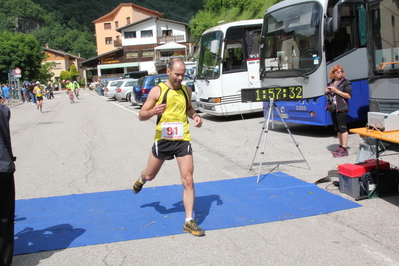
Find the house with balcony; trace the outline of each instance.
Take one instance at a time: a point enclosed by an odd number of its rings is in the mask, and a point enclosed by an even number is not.
[[[151,74],[165,72],[168,59],[172,56],[180,56],[184,58],[187,56],[190,46],[188,28],[188,24],[181,22],[166,19],[162,17],[155,16],[151,16],[115,29],[121,36],[118,42],[114,42],[114,50],[109,51],[94,58],[86,60],[81,64],[90,72],[88,76],[95,80],[102,78],[119,77],[128,72],[142,70],[146,70]]]
[[[93,21],[95,28],[96,41],[97,49],[97,55],[105,54],[115,49],[115,47],[121,47],[121,33],[117,31],[117,29],[124,26],[141,20],[148,17],[154,16],[162,18],[164,17],[162,13],[155,11],[130,3],[121,3],[115,8],[110,12],[99,18]]]
[[[44,62],[55,62],[55,67],[50,71],[54,74],[52,82],[56,83],[60,82],[60,75],[61,71],[69,71],[72,64],[74,64],[78,70],[80,75],[80,79],[85,78],[86,78],[84,69],[81,68],[81,63],[86,60],[85,59],[80,57],[80,55],[76,56],[65,52],[49,48],[48,44],[45,44],[47,45],[43,48],[43,52],[46,56]]]

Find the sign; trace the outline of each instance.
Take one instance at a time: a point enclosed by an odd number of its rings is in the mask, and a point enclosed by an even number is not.
[[[13,71],[15,75],[14,77],[16,78],[20,78],[22,73],[21,69],[19,68],[15,68]]]
[[[21,75],[22,73],[21,69],[20,68],[16,68],[15,67],[14,72],[16,75]]]
[[[258,88],[250,88],[241,90],[241,94],[242,102],[255,102],[270,101],[272,98],[274,101],[281,100],[299,100],[303,98],[303,90],[302,86],[293,86],[289,87],[280,87]]]

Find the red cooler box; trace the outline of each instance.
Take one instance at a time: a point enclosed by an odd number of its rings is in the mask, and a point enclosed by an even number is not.
[[[376,159],[371,159],[373,160],[368,160],[361,164],[343,164],[338,166],[339,182],[339,188],[340,192],[347,194],[355,198],[360,196],[360,190],[359,179],[364,173],[368,172],[372,169],[376,169]],[[379,169],[390,169],[390,164],[387,162],[379,160]]]

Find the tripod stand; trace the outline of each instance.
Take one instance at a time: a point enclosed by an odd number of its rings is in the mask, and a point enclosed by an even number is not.
[[[272,122],[273,120],[273,108],[275,109],[284,125],[290,135],[292,140],[300,153],[303,159],[306,163],[309,169],[311,169],[308,163],[300,149],[299,146],[295,140],[288,127],[282,116],[275,103],[273,99],[271,99],[269,103],[268,115],[263,124],[262,129],[258,143],[256,147],[256,150],[252,161],[250,170],[252,170],[252,167],[254,163],[255,158],[261,142],[263,134],[265,134],[265,136],[263,142],[263,149],[261,152],[261,159],[259,165],[258,175],[257,179],[257,183],[259,183],[260,178],[260,174],[263,161],[264,154],[266,143],[267,135],[269,127],[270,122],[270,118],[272,115]]]

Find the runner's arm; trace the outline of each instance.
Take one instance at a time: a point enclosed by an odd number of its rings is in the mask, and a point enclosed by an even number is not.
[[[140,121],[144,121],[148,120],[155,115],[159,115],[163,113],[165,111],[166,105],[167,104],[161,104],[155,105],[159,97],[161,91],[159,86],[154,86],[150,91],[146,100],[141,109],[139,113],[139,119]]]

